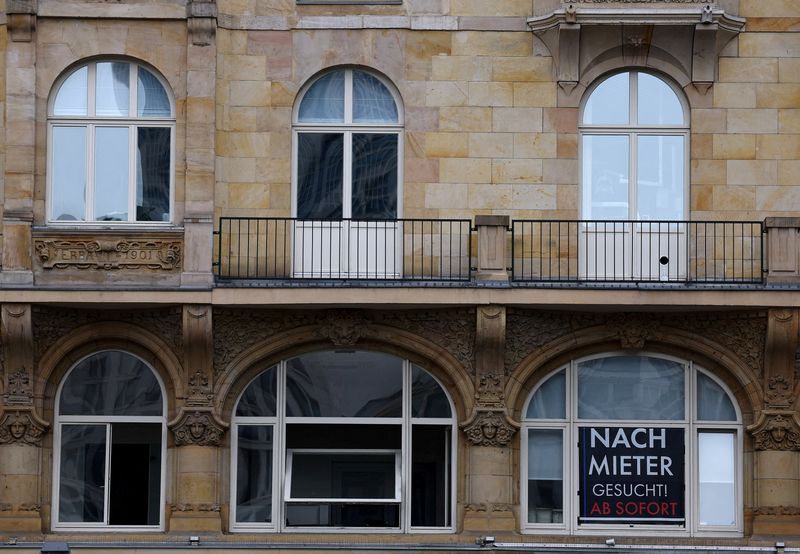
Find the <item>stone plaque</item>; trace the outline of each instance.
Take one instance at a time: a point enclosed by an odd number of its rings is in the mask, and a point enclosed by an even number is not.
[[[59,269],[74,268],[88,270],[104,270],[137,269],[169,271],[177,270],[181,267],[182,257],[182,241],[166,239],[136,239],[120,238],[98,239],[48,239],[35,239],[36,256],[44,269]]]

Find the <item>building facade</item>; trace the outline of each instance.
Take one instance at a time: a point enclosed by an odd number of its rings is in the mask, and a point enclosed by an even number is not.
[[[784,0],[657,1],[461,0],[5,0],[0,34],[2,199],[0,487],[0,543],[23,552],[120,548],[180,551],[184,548],[411,549],[535,548],[590,550],[616,544],[764,550],[800,546],[800,33],[800,5]]]

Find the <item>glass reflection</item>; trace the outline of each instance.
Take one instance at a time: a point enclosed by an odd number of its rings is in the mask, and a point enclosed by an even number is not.
[[[138,68],[137,101],[137,112],[139,117],[169,117],[171,113],[169,98],[166,91],[159,80],[150,72],[141,66]]]
[[[641,420],[684,420],[685,378],[685,366],[678,362],[646,356],[613,356],[584,361],[578,364],[578,417],[582,419]]]
[[[298,137],[297,214],[298,219],[341,219],[343,215],[342,197],[343,191],[343,133],[299,133]]]
[[[124,352],[116,351],[108,351],[92,355],[79,363],[70,373],[63,385],[60,397],[59,410],[60,415],[114,415],[161,416],[163,411],[162,395],[160,386],[152,370],[138,358]]]
[[[62,425],[61,430],[59,498],[59,522],[87,522],[100,523],[104,521],[106,444],[106,425]]]
[[[122,62],[97,62],[96,67],[96,86],[95,115],[99,117],[125,117],[129,115],[130,91],[129,87],[130,75],[130,65]]]
[[[335,71],[325,75],[314,82],[304,96],[298,111],[298,121],[304,123],[344,123],[344,71]]]
[[[246,389],[240,398],[237,407],[236,416],[241,417],[272,417],[276,416],[277,394],[277,370],[273,367],[260,374]]]
[[[362,71],[353,71],[353,122],[358,123],[366,123],[387,124],[398,123],[397,107],[390,91],[375,77]]]
[[[526,418],[531,419],[564,419],[566,416],[566,374],[565,370],[561,370],[550,378],[538,388],[530,402],[527,409]]]
[[[412,393],[412,400],[411,413],[412,417],[439,418],[447,418],[451,417],[451,411],[448,399],[445,392],[436,380],[427,372],[416,366],[412,366],[412,381],[411,385]]]
[[[583,169],[584,215],[589,219],[628,219],[629,215],[628,193],[629,179],[629,162],[628,158],[629,140],[628,135],[584,135],[583,140]]]
[[[684,136],[663,136],[639,135],[638,140],[637,157],[638,179],[638,207],[637,219],[642,220],[683,220],[684,208]]]
[[[563,523],[563,433],[561,429],[529,429],[528,434],[528,523]]]
[[[389,355],[372,352],[316,352],[287,361],[286,414],[290,417],[402,417],[402,360]]]
[[[353,160],[352,165],[352,218],[357,219],[395,219],[397,214],[397,162],[398,134],[353,134],[352,139]]]
[[[88,74],[88,67],[84,66],[73,72],[62,84],[56,96],[53,108],[53,115],[58,116],[86,116],[88,103],[88,86],[87,82]]]
[[[84,209],[86,193],[87,162],[86,157],[86,127],[73,127],[55,126],[52,130],[52,200],[51,209],[52,219],[60,221],[82,221],[85,217]]]
[[[129,153],[128,149],[129,129],[125,127],[97,127],[95,131],[95,162],[94,219],[98,221],[128,221],[128,188],[129,182],[128,165]]]
[[[658,125],[684,125],[684,112],[680,101],[672,88],[659,78],[649,74],[639,72],[638,77],[638,124],[643,125],[651,124]]]
[[[136,221],[169,221],[169,211],[171,132],[170,128],[151,128],[139,127],[137,131],[136,172]]]
[[[630,123],[629,73],[619,73],[608,78],[598,85],[592,93],[585,105],[583,113],[583,123],[595,125],[624,125]]]
[[[272,518],[273,431],[273,426],[238,426],[237,478],[237,493],[236,522],[270,522]]]
[[[699,420],[710,421],[736,421],[737,418],[735,409],[728,394],[711,378],[701,372],[697,372],[697,416]]]

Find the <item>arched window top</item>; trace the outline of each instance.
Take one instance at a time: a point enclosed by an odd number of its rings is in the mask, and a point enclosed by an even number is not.
[[[107,118],[174,118],[173,103],[165,81],[153,71],[137,63],[118,60],[100,60],[90,62],[75,68],[59,81],[55,88],[50,110],[50,117]]]
[[[286,417],[345,417],[402,418],[404,360],[388,354],[364,351],[350,352],[333,352],[328,351],[305,354],[286,361]],[[452,414],[449,398],[437,380],[422,368],[414,365],[411,369],[411,418],[451,418]],[[253,380],[246,388],[238,401],[235,413],[237,417],[277,417],[277,367],[271,367]]]
[[[139,358],[123,351],[104,351],[89,356],[78,363],[69,373],[64,382],[59,395],[59,414],[67,416],[75,415],[88,416],[162,416],[164,411],[162,388],[153,370]]]
[[[690,363],[652,355],[605,355],[574,361],[569,368],[561,368],[550,375],[532,392],[524,412],[526,420],[565,420],[574,417],[579,420],[683,421],[692,417],[696,421],[738,422],[740,417],[729,392],[715,379]],[[693,415],[686,413],[687,386],[691,385],[692,372],[697,375],[694,396],[695,402]],[[570,415],[571,394],[575,394],[574,416]]]
[[[655,75],[639,71],[628,71],[607,76],[591,88],[584,102],[581,121],[583,126],[616,126],[633,127],[676,126],[683,127],[689,124],[685,106],[675,89],[663,79]]]
[[[332,125],[341,124],[394,125],[401,124],[397,98],[385,81],[373,74],[360,69],[337,69],[323,74],[310,84],[300,100],[296,118],[298,124],[322,124]]]

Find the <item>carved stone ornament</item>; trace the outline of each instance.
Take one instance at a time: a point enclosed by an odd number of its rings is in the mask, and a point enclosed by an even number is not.
[[[216,503],[203,503],[195,504],[175,503],[170,506],[172,512],[220,512],[221,506]]]
[[[4,396],[6,404],[31,404],[32,388],[30,373],[24,368],[20,368],[9,374],[7,378],[8,385]]]
[[[334,315],[329,315],[315,333],[320,337],[328,339],[337,347],[353,347],[364,335],[365,331],[363,319],[352,314],[343,314],[338,316]]]
[[[169,426],[173,432],[176,446],[194,445],[201,446],[219,446],[227,427],[216,418],[210,409],[198,410],[185,411],[173,422]]]
[[[793,402],[793,396],[790,381],[785,377],[781,375],[777,375],[769,378],[766,394],[766,398],[768,403],[773,406],[790,406]]]
[[[800,427],[791,413],[763,413],[758,422],[747,429],[753,434],[755,450],[764,450],[781,451],[800,450]]]
[[[180,268],[182,261],[182,242],[172,240],[135,240],[115,239],[109,240],[75,239],[37,239],[34,244],[37,258],[45,270],[73,268],[85,270],[107,270],[134,269],[172,271]]]
[[[654,336],[654,332],[659,323],[649,318],[637,317],[623,317],[616,320],[617,328],[617,333],[619,337],[622,349],[635,349],[640,350],[644,348],[647,341]]]
[[[465,512],[511,512],[512,508],[509,504],[501,503],[470,503],[465,505]]]
[[[793,516],[800,515],[800,507],[790,506],[766,506],[754,508],[753,513],[755,515],[784,515]]]
[[[488,405],[502,405],[504,398],[504,393],[503,389],[504,381],[504,375],[491,373],[479,376],[477,389],[475,397],[481,404]]]
[[[42,438],[47,429],[48,425],[34,414],[31,410],[17,410],[12,412],[9,411],[5,412],[0,420],[0,444],[17,444],[37,446],[41,445]]]
[[[189,395],[187,399],[187,404],[193,406],[204,405],[208,405],[213,398],[213,396],[208,378],[201,370],[197,370],[189,380]]]
[[[517,431],[519,425],[509,419],[503,409],[478,409],[468,421],[461,425],[463,430],[471,444],[479,446],[504,447],[508,445]]]

